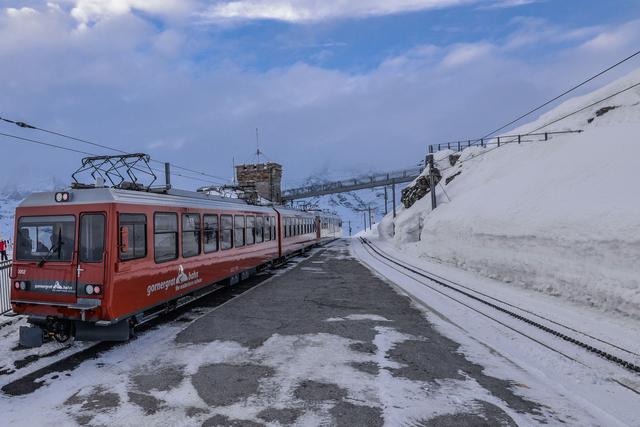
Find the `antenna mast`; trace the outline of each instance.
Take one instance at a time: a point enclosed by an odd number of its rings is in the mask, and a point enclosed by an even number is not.
[[[260,149],[259,144],[259,130],[260,129],[256,128],[256,150],[257,162],[259,165],[260,161],[260,155],[263,154]]]
[[[237,182],[236,179],[236,172],[235,161],[235,157],[232,157],[232,161],[233,175],[233,183],[235,186]]]

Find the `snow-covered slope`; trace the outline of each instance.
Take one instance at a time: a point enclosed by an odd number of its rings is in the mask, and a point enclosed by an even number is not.
[[[505,145],[497,149],[470,148],[464,151],[460,160],[454,167],[446,169],[445,161],[438,162],[445,178],[460,172],[448,185],[437,188],[438,208],[431,213],[430,198],[425,196],[409,209],[402,209],[395,223],[396,233],[393,237],[393,219],[386,216],[379,228],[380,235],[412,254],[433,258],[516,285],[553,294],[602,309],[640,318],[640,144],[636,138],[640,133],[640,86],[542,129],[545,131],[583,129],[582,133],[554,137],[548,142]],[[512,132],[519,133],[531,131],[640,81],[640,69],[629,75],[590,94],[571,99],[532,122]],[[440,153],[437,158],[444,158],[446,153]]]

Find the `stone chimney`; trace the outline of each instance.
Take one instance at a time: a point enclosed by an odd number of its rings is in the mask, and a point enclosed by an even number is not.
[[[259,196],[274,203],[280,203],[281,197],[281,189],[282,167],[280,164],[270,162],[266,163],[236,165],[236,176],[239,188],[254,188]]]

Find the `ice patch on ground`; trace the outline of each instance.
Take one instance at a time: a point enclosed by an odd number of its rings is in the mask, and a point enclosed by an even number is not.
[[[382,316],[370,314],[354,314],[343,317],[331,318],[325,320],[328,322],[353,321],[362,321],[364,320],[380,322],[390,322],[390,320]]]

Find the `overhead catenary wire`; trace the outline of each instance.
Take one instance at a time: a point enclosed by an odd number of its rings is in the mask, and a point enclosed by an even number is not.
[[[0,116],[0,120],[5,122],[10,123],[25,129],[31,129],[68,139],[87,144],[92,146],[109,150],[123,154],[132,154],[128,152],[117,148],[76,137],[66,134],[42,128],[20,121],[13,120],[5,117]],[[173,168],[178,169],[198,175],[211,178],[225,182],[229,182],[229,179],[189,168],[172,163],[170,163]],[[151,161],[157,164],[163,164],[166,163],[160,160],[151,159]],[[213,182],[209,180],[201,180],[204,182]],[[175,175],[180,176],[179,174],[175,173]]]
[[[630,60],[640,55],[640,49],[615,63],[566,90],[560,94],[552,98],[540,105],[530,110],[507,123],[479,138],[475,138],[471,139],[467,138],[451,141],[443,142],[439,144],[435,143],[430,145],[432,146],[448,144],[454,144],[462,141],[479,142],[490,137],[496,133],[516,123],[522,119],[538,111],[570,93],[585,85]],[[528,135],[536,131],[530,131]],[[545,127],[549,125],[548,123]]]
[[[603,75],[626,62],[639,55],[640,55],[640,50],[639,50],[601,71],[595,74],[583,81],[566,90],[560,94],[514,119],[502,126],[488,133],[480,139],[486,138],[516,123],[522,119],[538,111],[552,103]]]
[[[46,142],[42,141],[10,134],[0,132],[0,136],[13,139],[16,143],[30,143],[66,151],[89,156],[97,156],[97,154],[85,151]],[[202,178],[189,176],[179,173],[173,173],[173,174],[182,178],[188,179],[195,180],[206,183],[211,183],[211,181]],[[160,173],[164,173],[164,171],[156,168],[151,168],[152,171]]]
[[[640,81],[627,87],[587,105],[564,115],[558,118],[544,124],[528,132],[521,135],[522,136],[527,136],[532,134],[581,112],[593,107],[603,102],[613,98],[623,93],[640,86]],[[495,146],[492,148],[487,149],[469,157],[465,161],[471,160],[493,151],[499,148],[499,146]],[[516,142],[516,138],[501,143],[504,145]],[[441,170],[441,172],[451,169],[456,166],[450,166]],[[464,161],[461,161],[462,164]]]

